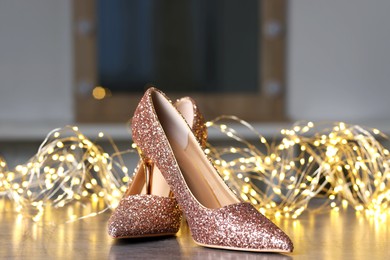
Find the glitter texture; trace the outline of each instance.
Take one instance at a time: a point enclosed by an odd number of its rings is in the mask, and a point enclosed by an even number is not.
[[[178,231],[180,226],[181,212],[177,204],[175,199],[171,198],[152,195],[143,194],[141,195],[135,195],[124,197],[120,202],[113,215],[112,214],[108,222],[108,234],[114,238],[125,238],[149,236],[154,236],[174,234]]]
[[[168,235],[177,233],[179,229],[182,215],[175,198],[158,196],[151,194],[144,194],[130,195],[129,192],[131,184],[121,200],[119,204],[112,214],[108,222],[108,234],[114,238],[125,238],[155,236]],[[194,101],[187,96],[176,101],[175,105],[177,106],[178,111],[187,122],[191,122],[193,131],[199,143],[205,148],[207,140],[207,130],[203,117]],[[138,170],[143,168],[143,164],[141,160],[135,170],[135,174],[145,173]],[[191,105],[192,113],[185,112],[185,107]],[[183,107],[183,111],[179,110]]]
[[[229,249],[252,251],[291,252],[293,249],[293,244],[287,235],[274,224],[260,213],[250,204],[242,202],[215,209],[206,208],[197,201],[189,189],[177,163],[169,142],[161,125],[157,116],[153,102],[153,95],[162,97],[163,102],[170,102],[168,98],[160,91],[154,88],[150,88],[146,92],[139,104],[134,115],[132,127],[134,140],[141,149],[145,157],[152,160],[159,168],[170,186],[180,206],[185,214],[193,237],[196,243],[204,246]],[[177,114],[169,115],[170,116],[177,116]]]

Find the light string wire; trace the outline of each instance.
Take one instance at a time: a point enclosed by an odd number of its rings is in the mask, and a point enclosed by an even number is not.
[[[298,122],[290,129],[282,129],[280,140],[270,143],[248,123],[234,116],[221,116],[207,123],[208,127],[215,128],[235,142],[229,147],[217,147],[209,146],[206,151],[226,182],[243,200],[251,203],[262,213],[269,216],[279,216],[296,219],[306,209],[310,201],[314,198],[325,198],[324,203],[313,210],[317,212],[326,209],[331,208],[336,211],[350,204],[356,211],[363,211],[368,215],[373,215],[385,218],[389,211],[390,195],[390,187],[389,152],[379,141],[387,138],[379,129],[368,129],[355,125],[351,125],[340,122],[324,122],[315,124],[311,122]],[[244,126],[253,134],[252,140],[257,140],[255,144],[242,137],[239,131],[235,130],[232,126]]]
[[[79,202],[83,204],[103,200],[106,207],[101,211],[95,212],[93,211],[84,216],[71,215],[68,221],[93,216],[110,208],[115,208],[127,187],[127,183],[132,180],[124,163],[123,156],[135,151],[133,149],[120,152],[110,137],[105,138],[103,133],[98,133],[98,141],[106,140],[114,150],[113,154],[109,155],[101,147],[84,136],[76,126],[67,126],[61,129],[55,129],[49,133],[39,148],[37,153],[25,164],[16,166],[13,171],[8,171],[6,161],[0,157],[0,190],[16,203],[16,211],[39,221],[46,207],[61,208],[73,202]]]
[[[209,143],[205,151],[222,177],[232,190],[245,201],[251,202],[263,215],[296,219],[305,211],[313,198],[323,198],[323,203],[312,211],[319,212],[330,208],[337,211],[350,205],[357,211],[364,211],[367,215],[384,217],[389,210],[390,188],[389,151],[381,145],[380,140],[387,138],[383,133],[376,129],[366,129],[356,125],[351,125],[340,122],[326,123],[298,122],[289,129],[281,129],[280,138],[270,141],[263,136],[250,124],[234,116],[222,116],[205,124],[210,128],[216,128],[222,134],[226,136],[234,143],[228,146],[214,146]],[[103,201],[105,207],[82,216],[75,214],[69,216],[69,221],[95,216],[100,213],[116,207],[131,180],[123,155],[136,154],[135,145],[125,151],[120,151],[111,139],[100,132],[96,141],[101,141],[105,136],[114,151],[110,156],[101,147],[84,136],[76,126],[68,126],[50,132],[33,157],[25,164],[16,166],[11,172],[7,167],[6,161],[0,157],[0,194],[6,195],[15,202],[17,211],[36,220],[40,219],[48,205],[54,208],[61,208],[76,202],[86,203]],[[253,137],[243,137],[243,128],[235,129],[239,125],[249,131]]]

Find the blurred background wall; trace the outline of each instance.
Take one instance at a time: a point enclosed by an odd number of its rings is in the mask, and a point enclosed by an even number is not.
[[[288,10],[287,77],[287,114],[292,120],[303,119],[357,121],[371,119],[389,119],[390,77],[390,17],[387,13],[390,9],[390,1],[380,0],[374,2],[361,0],[321,1],[299,0],[289,2]],[[74,118],[73,108],[72,25],[72,11],[70,0],[0,0],[0,124],[4,124],[8,121],[54,121],[64,123],[72,122]]]
[[[71,8],[71,1],[65,0],[0,0],[0,124],[4,124],[8,121],[50,121],[69,122],[73,120],[72,59],[73,55],[72,51],[71,26],[72,19]]]
[[[377,1],[349,0],[312,1],[308,0],[289,1],[288,28],[288,46],[287,55],[288,72],[287,79],[288,85],[287,112],[291,119],[304,119],[333,120],[337,119],[357,121],[371,119],[390,119],[389,109],[390,87],[390,1],[382,0]]]

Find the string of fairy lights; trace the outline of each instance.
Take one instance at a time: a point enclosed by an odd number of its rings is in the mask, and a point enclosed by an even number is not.
[[[262,213],[270,217],[282,217],[296,219],[305,211],[312,200],[319,198],[322,202],[316,208],[310,207],[314,212],[329,209],[339,211],[341,207],[352,206],[355,210],[371,216],[386,218],[390,207],[390,160],[389,151],[379,142],[387,136],[377,129],[369,129],[340,122],[326,123],[298,122],[289,129],[282,129],[277,140],[269,141],[254,129],[250,124],[233,116],[222,116],[207,123],[207,128],[215,128],[230,139],[229,146],[215,146],[208,144],[205,151],[211,159],[221,176],[234,192],[244,200],[250,202]],[[135,146],[125,151],[119,151],[112,139],[99,132],[94,142],[82,134],[77,127],[69,126],[50,132],[33,157],[25,163],[9,171],[5,160],[0,157],[0,194],[4,194],[14,202],[16,211],[37,221],[41,218],[47,208],[54,209],[72,205],[76,202],[88,204],[92,202],[103,201],[105,208],[98,212],[91,212],[85,216],[75,214],[69,215],[69,221],[92,216],[108,209],[115,208],[132,179],[124,160],[123,155],[137,156]],[[253,134],[253,138],[244,138],[240,132],[234,129],[236,125],[244,126]],[[106,139],[113,149],[113,153],[109,154],[97,143]]]
[[[215,127],[238,143],[228,147],[209,147],[206,151],[213,159],[215,165],[226,182],[240,195],[243,200],[251,202],[262,213],[269,216],[280,216],[296,219],[307,207],[312,198],[325,198],[316,211],[329,207],[336,211],[343,207],[350,205],[357,211],[363,211],[368,215],[374,215],[384,218],[389,211],[390,201],[390,172],[389,165],[390,161],[389,152],[379,141],[387,137],[377,129],[366,129],[359,126],[346,124],[342,122],[326,123],[301,122],[297,123],[290,129],[284,129],[280,131],[282,141],[270,143],[249,124],[235,117],[223,116],[207,123],[208,127]],[[253,134],[253,140],[258,140],[257,144],[246,140],[235,130],[228,126],[234,122],[246,126]]]
[[[8,172],[5,160],[0,158],[0,191],[5,192],[8,197],[15,202],[15,209],[24,215],[31,217],[35,220],[39,220],[43,213],[45,206],[49,205],[53,208],[61,208],[74,202],[88,203],[103,200],[108,209],[116,206],[126,189],[131,177],[122,157],[125,153],[135,152],[131,149],[124,151],[119,151],[111,139],[107,138],[114,151],[110,156],[101,147],[84,136],[76,126],[68,126],[61,129],[56,129],[49,133],[36,154],[25,164],[16,166],[14,170]],[[105,138],[103,133],[99,133],[97,138],[101,141]],[[71,215],[69,220],[76,219],[83,216]],[[91,212],[86,216],[94,216],[97,212]]]

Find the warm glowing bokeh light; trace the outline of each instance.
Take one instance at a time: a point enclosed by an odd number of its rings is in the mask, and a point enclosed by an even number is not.
[[[95,99],[100,100],[101,100],[111,95],[111,91],[108,89],[101,86],[96,86],[92,91],[92,95]]]

